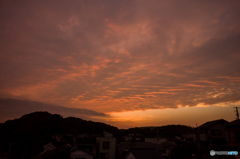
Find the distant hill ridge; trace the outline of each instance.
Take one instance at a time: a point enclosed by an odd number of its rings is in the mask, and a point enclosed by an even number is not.
[[[10,147],[14,150],[14,147],[18,147],[18,151],[23,151],[27,150],[34,154],[35,150],[39,152],[43,145],[48,143],[52,141],[52,135],[56,134],[69,135],[69,134],[76,135],[81,134],[96,135],[100,135],[105,131],[112,133],[115,136],[119,136],[120,132],[117,127],[111,126],[104,123],[89,121],[78,118],[72,117],[63,118],[60,114],[53,114],[46,112],[32,112],[34,113],[27,114],[17,119],[9,120],[4,123],[0,123],[0,151],[7,152],[9,151],[9,145],[14,145]]]
[[[67,138],[67,136],[72,136],[80,134],[97,135],[101,135],[105,131],[112,133],[115,136],[119,136],[120,132],[117,127],[111,126],[103,123],[84,120],[79,118],[71,117],[64,118],[58,114],[53,114],[46,112],[32,112],[34,113],[27,114],[17,119],[9,120],[4,123],[0,123],[0,152],[9,152],[11,148],[11,154],[18,155],[16,154],[26,153],[30,155],[36,155],[41,152],[44,145],[50,142],[55,142],[55,140],[51,137],[55,134],[61,134],[66,137],[60,142],[72,144],[73,140],[71,138]]]
[[[157,133],[159,137],[173,137],[175,136],[182,137],[183,134],[189,133],[193,133],[195,132],[193,127],[188,126],[184,125],[167,125],[163,126],[154,126],[140,127],[130,128],[126,130],[123,130],[124,134],[133,134],[140,133],[145,137],[157,137]]]
[[[158,131],[159,137],[167,137],[180,136],[194,130],[191,127],[182,125],[170,125],[158,127],[132,128],[125,130],[120,130],[116,127],[103,123],[84,120],[79,118],[71,117],[64,118],[58,114],[53,114],[46,112],[32,112],[34,113],[27,114],[17,119],[9,120],[4,123],[0,123],[0,152],[9,152],[11,148],[11,154],[26,153],[33,156],[41,152],[44,145],[50,142],[54,142],[52,136],[55,134],[62,134],[66,138],[61,142],[72,144],[72,140],[67,137],[80,134],[95,135],[101,135],[105,131],[112,133],[116,137],[118,138],[124,135],[133,134],[141,134],[135,137],[156,137]]]
[[[100,135],[103,131],[107,131],[116,135],[116,134],[120,133],[117,127],[111,126],[104,123],[98,122],[89,121],[78,118],[72,117],[63,118],[61,115],[57,114],[53,114],[46,112],[32,112],[34,113],[27,114],[17,119],[11,120],[9,120],[4,123],[0,123],[0,128],[2,131],[8,131],[9,134],[11,131],[15,131],[16,127],[18,129],[32,129],[36,130],[41,131],[44,129],[48,129],[47,130],[50,134],[53,133],[71,134],[78,133],[76,134],[83,133],[89,133],[91,134],[96,133],[100,133]],[[4,130],[4,128],[8,128],[6,129]]]

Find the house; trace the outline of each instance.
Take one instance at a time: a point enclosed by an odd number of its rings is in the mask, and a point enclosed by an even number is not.
[[[126,159],[164,159],[164,158],[159,151],[156,150],[157,146],[156,148],[157,145],[153,143],[147,142],[136,142],[132,148],[130,149],[125,158]]]
[[[89,154],[91,157],[91,155],[97,158],[98,159],[115,159],[115,155],[116,155],[115,151],[116,147],[116,140],[111,133],[105,132],[104,132],[102,137],[90,136],[86,134],[82,134],[74,137],[74,144],[78,149],[73,153],[78,154],[83,154],[89,157]],[[75,158],[85,158],[83,157],[72,157]]]
[[[94,157],[94,155],[92,153],[85,150],[82,150],[75,146],[74,146],[71,148],[70,159],[93,159]]]
[[[184,141],[191,142],[196,141],[196,134],[183,134],[183,137]]]
[[[229,123],[224,126],[225,127],[226,137],[227,144],[225,146],[225,150],[228,151],[237,151],[239,154],[240,150],[240,120],[238,119],[236,120],[235,120]],[[227,159],[240,159],[240,154],[236,155],[238,156],[227,156]]]
[[[136,142],[133,146],[132,148],[137,149],[157,149],[157,145],[153,143],[147,142]]]
[[[235,120],[229,123],[224,126],[225,127],[226,135],[227,145],[232,146],[239,147],[240,149],[240,120],[238,119],[236,120]]]
[[[238,119],[236,120],[235,120],[225,125],[226,137],[227,143],[231,145],[239,145],[240,147],[240,120]]]
[[[153,149],[131,149],[127,155],[125,159],[165,159],[157,150]]]
[[[149,143],[159,144],[167,141],[167,139],[165,138],[145,138],[145,140],[144,138],[145,142],[151,142]]]
[[[111,133],[106,132],[102,133],[104,134],[103,137],[97,137],[97,146],[98,144],[97,153],[97,158],[102,159],[115,159],[116,144],[116,140]]]
[[[77,136],[77,138],[76,136],[74,140],[75,142],[75,146],[81,149],[91,153],[95,155],[96,155],[97,151],[97,146],[96,137],[91,137]]]
[[[226,139],[225,130],[224,126],[229,123],[229,122],[223,119],[219,119],[219,120],[210,121],[203,124],[197,128],[197,135],[196,137],[197,141],[204,143],[205,147],[206,146],[209,144],[214,144],[221,145],[226,143]]]
[[[158,144],[158,146],[157,147],[159,152],[161,152],[162,156],[166,157],[164,158],[166,159],[170,159],[170,156],[173,150],[173,149],[177,144],[173,142],[169,141],[165,141],[165,142]]]
[[[42,148],[44,149],[41,153],[34,157],[34,159],[64,159],[69,158],[70,154],[70,150],[71,146],[68,144],[62,144],[56,145],[51,142],[47,144]]]
[[[123,142],[117,145],[116,146],[116,151],[117,149],[116,154],[118,157],[116,158],[120,159],[124,159],[126,154],[127,154],[131,147],[130,144],[131,146],[131,144],[127,142]]]
[[[44,149],[40,154],[44,154],[45,153],[56,149],[56,148],[53,144],[52,142],[49,143],[43,146],[43,150]]]
[[[177,144],[174,142],[167,140],[169,139],[163,138],[158,139],[156,138],[145,138],[145,143],[150,143],[154,144],[151,146],[157,149],[156,150],[160,152],[163,157],[164,155],[165,159],[169,159],[172,152],[172,150]]]

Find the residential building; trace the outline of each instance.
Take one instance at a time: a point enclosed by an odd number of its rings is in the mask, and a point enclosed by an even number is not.
[[[235,120],[225,125],[225,129],[226,135],[227,144],[225,146],[225,150],[228,151],[238,151],[236,152],[240,153],[240,120],[238,119],[236,120]],[[227,159],[240,159],[240,154],[236,155],[238,156],[230,156],[232,155],[227,156]]]
[[[156,144],[160,144],[167,141],[167,139],[165,138],[144,138],[145,142],[148,142]]]
[[[87,137],[83,136],[79,135],[81,136],[76,136],[74,139],[75,146],[82,150],[84,150],[93,154],[96,156],[97,152],[97,146],[96,137]]]
[[[160,152],[156,150],[156,144],[155,144],[148,142],[136,142],[134,146],[130,149],[125,158],[126,159],[165,159],[161,154]]]
[[[111,133],[105,132],[103,133],[103,137],[97,137],[97,146],[98,144],[97,153],[97,158],[102,159],[115,159],[116,157],[115,153],[116,149],[116,140]]]
[[[131,143],[125,142],[123,142],[117,145],[116,146],[116,155],[118,159],[124,159],[126,155],[131,148]]]
[[[188,141],[186,142],[190,141],[191,142],[196,141],[196,134],[183,134],[183,137],[184,141]]]
[[[45,153],[56,149],[56,148],[51,141],[50,143],[49,143],[45,145],[44,145],[43,149],[45,149],[39,154],[44,154]]]
[[[236,120],[235,120],[225,125],[226,136],[227,144],[227,145],[232,146],[240,147],[240,120],[238,119]]]
[[[178,144],[175,143],[170,141],[165,141],[165,142],[158,144],[157,149],[158,147],[158,151],[162,154],[163,157],[164,155],[165,159],[169,159],[172,157],[170,157],[174,147]]]
[[[229,122],[223,119],[219,119],[221,120],[216,120],[207,122],[203,124],[197,128],[197,141],[199,141],[205,144],[205,147],[208,144],[225,144],[226,142],[226,137],[225,130],[224,126],[229,123]]]
[[[44,148],[43,152],[42,152],[38,155],[33,158],[35,159],[64,159],[69,158],[70,154],[70,150],[71,146],[69,144],[55,145],[52,142],[48,143],[48,144],[44,146]]]
[[[125,159],[165,159],[157,150],[153,149],[131,149],[127,155]]]

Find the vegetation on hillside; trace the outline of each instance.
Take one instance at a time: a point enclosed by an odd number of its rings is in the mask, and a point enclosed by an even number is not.
[[[54,139],[51,137],[55,134],[61,134],[64,136],[72,136],[81,134],[94,135],[101,135],[105,131],[112,133],[119,140],[122,136],[130,134],[134,134],[142,137],[157,137],[157,132],[158,132],[159,137],[172,137],[177,136],[181,137],[183,134],[188,133],[193,131],[193,128],[188,126],[178,125],[170,125],[158,127],[131,128],[126,130],[120,130],[116,127],[108,125],[103,123],[83,120],[83,119],[72,117],[64,118],[60,115],[56,114],[51,114],[47,112],[36,112],[27,114],[18,119],[10,120],[0,124],[0,151],[9,152],[10,148],[12,154],[22,154],[24,153],[30,157],[37,154],[42,151],[44,145],[50,142],[54,142]],[[65,143],[73,144],[73,140],[65,138]]]

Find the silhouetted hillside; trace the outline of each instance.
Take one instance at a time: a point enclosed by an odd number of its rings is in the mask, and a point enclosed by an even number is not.
[[[186,133],[192,132],[194,130],[191,127],[182,125],[170,125],[158,127],[131,128],[127,130],[123,130],[121,133],[116,127],[105,124],[104,123],[89,121],[73,117],[64,118],[57,114],[51,114],[47,112],[36,112],[27,114],[18,119],[10,120],[0,124],[0,151],[7,152],[11,151],[10,155],[14,155],[9,158],[16,158],[16,156],[23,156],[26,154],[25,158],[29,158],[37,154],[42,151],[44,145],[50,142],[57,142],[51,137],[55,134],[61,134],[64,136],[72,136],[80,134],[97,135],[101,135],[105,131],[112,133],[116,137],[126,134],[143,134],[139,136],[150,137],[157,137],[157,128],[159,137],[168,137],[181,136]],[[62,143],[67,143],[72,144],[73,140],[68,138],[63,138]]]
[[[73,135],[86,133],[90,135],[95,134],[101,134],[105,131],[110,132],[116,136],[120,134],[118,128],[102,123],[98,122],[88,121],[77,118],[72,117],[64,118],[57,114],[51,114],[47,112],[35,112],[33,113],[27,114],[18,119],[10,120],[0,124],[0,151],[8,152],[10,143],[12,144],[11,148],[12,150],[16,149],[17,151],[22,152],[27,151],[27,154],[30,150],[33,155],[34,151],[38,152],[38,150],[42,148],[43,145],[51,141],[53,134],[64,134],[62,135],[72,134]]]
[[[132,128],[128,129],[123,131],[125,135],[129,134],[133,134],[140,133],[144,135],[144,137],[157,137],[157,131],[160,138],[161,137],[172,137],[177,136],[182,137],[183,134],[189,133],[193,133],[194,131],[194,129],[192,127],[184,125],[168,125],[164,126],[161,126],[157,128],[158,127],[150,127]]]

